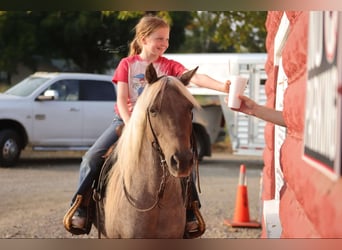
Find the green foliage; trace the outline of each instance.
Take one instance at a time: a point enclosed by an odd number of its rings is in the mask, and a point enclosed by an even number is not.
[[[37,65],[51,61],[51,59],[61,59],[68,63],[65,68],[59,71],[103,72],[108,69],[112,69],[117,61],[123,56],[127,54],[127,41],[130,35],[127,31],[127,26],[133,26],[133,22],[120,20],[119,21],[117,12],[112,12],[105,16],[101,11],[56,11],[42,12],[38,11],[26,12],[21,11],[15,12],[10,11],[8,12],[2,12],[0,16],[0,51],[0,72],[6,72],[10,82],[10,75],[17,73],[17,68],[19,64],[25,65],[33,72],[37,70]]]
[[[220,44],[220,48],[225,49],[233,47],[235,52],[265,52],[265,46],[266,30],[265,23],[267,15],[267,12],[263,11],[264,12],[237,12],[231,11],[229,12],[222,12],[224,13],[217,12],[217,15],[221,15],[221,21],[217,28],[215,33],[213,39],[216,43]]]
[[[267,15],[267,12],[241,12],[233,11],[225,12],[197,11],[192,13],[193,19],[191,25],[187,26],[187,40],[183,47],[181,48],[183,52],[261,52],[265,52],[265,42],[266,32],[265,23]]]
[[[154,15],[161,17],[169,23],[171,28],[170,33],[170,42],[168,50],[169,53],[173,53],[178,51],[180,47],[185,41],[186,37],[185,36],[185,26],[189,25],[192,21],[192,17],[191,12],[179,11],[174,12],[160,11],[120,11],[118,15],[118,19],[123,20],[135,20],[135,23],[142,17],[149,14]]]
[[[30,55],[34,52],[36,42],[37,42],[35,34],[36,33],[36,29],[34,25],[31,21],[28,13],[24,12],[10,12],[6,13],[2,12],[0,16],[0,59],[0,69],[4,69],[11,72],[16,72],[17,63],[20,61],[29,63],[33,63]]]
[[[53,58],[71,59],[77,66],[77,70],[83,72],[102,72],[111,67],[108,63],[123,55],[126,51],[126,45],[119,44],[128,39],[129,33],[125,28],[126,22],[117,19],[117,13],[113,12],[109,15],[104,15],[99,11],[64,11],[48,13],[41,23],[39,39],[42,44],[36,54],[46,57]]]
[[[65,68],[60,71],[102,72],[115,68],[119,60],[128,54],[129,44],[134,35],[134,27],[139,19],[145,14],[153,14],[161,16],[169,22],[171,27],[169,53],[182,52],[264,52],[266,12],[218,12],[198,11],[194,12],[180,11],[171,12],[163,11],[40,11],[0,11],[0,72],[7,72],[9,83],[11,75],[17,73],[18,64],[23,64],[34,72],[43,63],[49,63],[53,59],[63,59],[66,63]]]

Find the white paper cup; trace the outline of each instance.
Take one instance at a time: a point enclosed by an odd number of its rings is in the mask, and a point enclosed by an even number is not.
[[[239,109],[241,104],[241,100],[237,97],[240,95],[242,95],[246,86],[248,79],[244,77],[238,76],[230,76],[229,79],[231,83],[229,89],[228,99],[228,103],[227,104],[229,108]]]

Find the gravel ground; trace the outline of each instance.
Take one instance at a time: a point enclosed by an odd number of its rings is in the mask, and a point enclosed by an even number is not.
[[[43,238],[47,239],[64,238],[97,238],[97,231],[94,227],[89,235],[75,236],[67,232],[62,225],[62,219],[68,207],[70,199],[76,189],[80,159],[81,154],[75,156],[75,154],[64,153],[59,156],[53,153],[42,156],[24,152],[23,157],[18,166],[11,168],[0,168],[1,187],[0,192],[1,201],[0,206],[0,238]],[[206,223],[206,231],[201,238],[259,238],[261,234],[261,229],[237,228],[231,228],[224,224],[225,219],[233,218],[235,206],[235,199],[239,173],[239,167],[241,163],[245,163],[247,168],[249,209],[251,220],[260,220],[260,175],[262,167],[262,162],[260,157],[245,158],[219,153],[210,158],[205,158],[200,167],[200,180],[201,192],[200,197],[202,205],[201,211]]]

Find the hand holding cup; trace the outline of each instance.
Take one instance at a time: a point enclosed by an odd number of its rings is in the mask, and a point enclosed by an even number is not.
[[[230,79],[229,93],[228,96],[228,103],[227,103],[229,108],[238,109],[240,108],[241,102],[241,101],[238,96],[243,94],[244,91],[248,81],[248,78],[242,77],[243,76],[239,76],[235,75],[237,76],[232,76],[228,79]]]

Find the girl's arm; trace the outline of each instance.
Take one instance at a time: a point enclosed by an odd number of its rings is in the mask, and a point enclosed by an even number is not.
[[[120,82],[120,80],[117,84],[117,103],[120,115],[126,125],[131,115],[131,113],[130,109],[128,105],[128,84],[124,82]]]
[[[215,90],[222,92],[228,93],[229,91],[229,86],[230,82],[229,80],[224,83],[223,83],[212,78],[207,75],[203,74],[196,74],[192,77],[191,81],[195,84],[201,87],[203,87]]]

